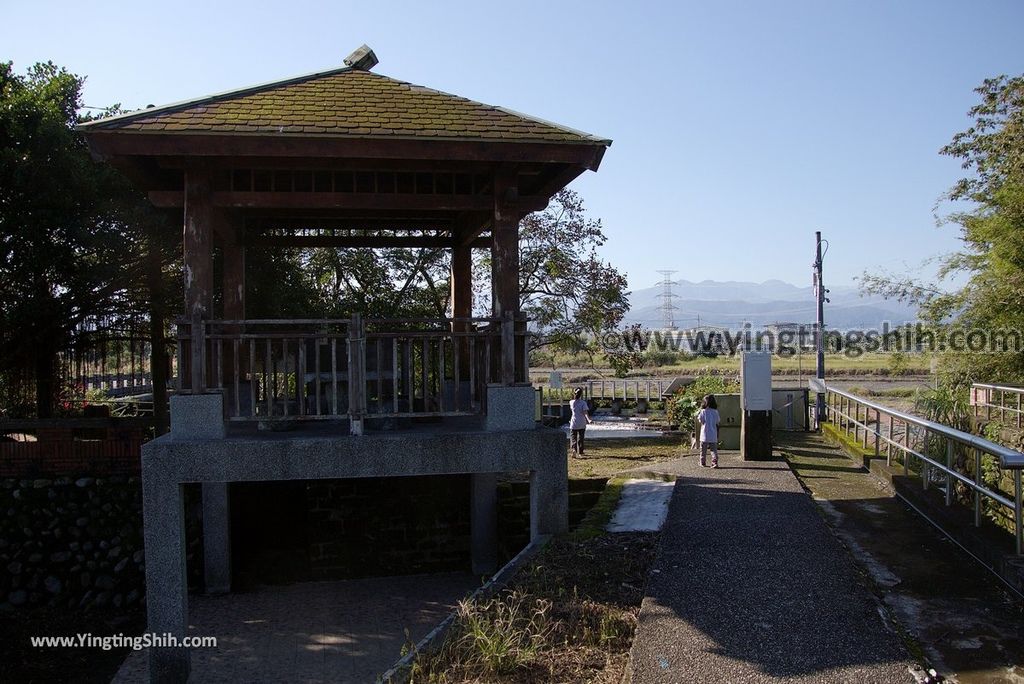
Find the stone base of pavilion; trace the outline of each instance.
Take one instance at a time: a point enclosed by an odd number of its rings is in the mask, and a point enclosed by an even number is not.
[[[334,479],[431,475],[471,475],[471,537],[472,571],[478,575],[496,570],[496,477],[503,472],[529,472],[531,539],[563,532],[568,528],[568,483],[564,434],[559,430],[540,428],[497,431],[468,426],[461,430],[447,424],[444,429],[370,433],[359,436],[304,431],[289,433],[259,432],[214,439],[181,439],[168,434],[144,445],[142,458],[148,625],[149,633],[174,635],[180,640],[193,634],[186,581],[183,485],[190,483],[203,483],[204,568],[207,590],[229,592],[231,574],[228,486],[229,482]],[[150,649],[148,680],[163,682],[185,682],[190,676],[190,650],[181,647]],[[201,661],[191,663],[193,677],[205,676],[195,669]]]

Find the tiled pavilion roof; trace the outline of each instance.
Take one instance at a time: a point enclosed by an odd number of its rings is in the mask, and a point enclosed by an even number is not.
[[[389,138],[502,142],[536,142],[566,144],[609,145],[609,140],[511,111],[355,68],[345,67],[221,94],[98,120],[83,125],[83,129],[168,134],[287,135],[371,138]]]

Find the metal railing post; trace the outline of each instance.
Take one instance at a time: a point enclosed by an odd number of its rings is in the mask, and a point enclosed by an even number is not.
[[[904,422],[904,449],[902,458],[904,470],[904,476],[909,476],[910,440],[910,431],[911,427],[909,422]]]
[[[947,438],[946,441],[946,466],[947,470],[946,477],[946,481],[945,502],[946,506],[951,506],[953,501],[953,497],[954,481],[950,471],[952,472],[955,447],[953,441]]]
[[[868,439],[870,416],[870,411],[869,407],[865,404],[864,409],[863,426],[864,428],[862,445],[865,450],[868,448]]]
[[[875,458],[880,458],[881,431],[881,426],[880,413],[878,409],[875,410],[875,432],[874,455]]]
[[[1021,556],[1024,551],[1024,501],[1022,501],[1022,482],[1021,469],[1014,469],[1015,505],[1014,515],[1015,521],[1015,538],[1016,554]]]
[[[922,469],[922,487],[924,491],[928,491],[929,479],[929,462],[923,459],[921,463]],[[929,455],[929,441],[930,431],[926,428],[924,432],[924,444],[922,448],[922,453],[927,456]]]
[[[894,418],[890,413],[888,423],[888,439],[886,444],[887,458],[887,466],[891,466],[891,463],[893,447],[892,443],[894,440]]]
[[[979,488],[982,484],[982,452],[978,449],[973,449],[975,458],[974,469],[974,480],[976,487],[973,493],[974,515],[974,523],[975,527],[980,527],[982,515],[981,494]]]

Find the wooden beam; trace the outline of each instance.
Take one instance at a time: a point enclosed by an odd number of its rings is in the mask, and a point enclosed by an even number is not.
[[[482,174],[490,177],[494,170],[494,163],[483,161],[465,161],[446,159],[429,159],[417,160],[413,163],[406,159],[356,158],[331,157],[231,156],[210,158],[211,168],[224,171],[249,169],[262,170],[275,170],[282,169],[324,171],[402,172],[408,173],[433,172],[460,174]],[[195,163],[195,156],[161,156],[153,158],[161,169],[181,171],[188,168]],[[544,165],[540,165],[531,171],[539,174]]]
[[[442,216],[426,218],[383,216],[357,216],[319,215],[301,216],[295,211],[279,217],[271,215],[271,212],[260,212],[246,219],[245,227],[254,234],[272,230],[286,229],[296,231],[311,229],[327,231],[381,231],[388,232],[417,231],[450,233],[456,224],[455,219]]]
[[[441,248],[446,249],[458,246],[458,242],[455,238],[439,236],[298,236],[254,235],[246,237],[244,241],[247,246],[310,248],[316,247],[339,248]],[[486,248],[491,246],[491,239],[487,237],[477,237],[468,246],[474,248]]]
[[[212,192],[212,206],[221,208],[242,209],[336,209],[378,211],[435,211],[444,212],[489,211],[493,205],[493,199],[487,195],[454,195],[432,194],[290,192],[220,192]],[[149,201],[158,208],[175,208],[184,206],[184,192],[161,190],[148,192]],[[546,207],[548,198],[530,197],[523,203],[522,208],[526,212],[541,210]]]
[[[285,135],[239,135],[164,133],[136,133],[125,131],[89,130],[85,135],[91,150],[103,159],[119,155],[211,157],[239,156],[271,158],[285,157],[317,159],[340,158],[501,162],[521,164],[540,163],[572,163],[596,170],[607,146],[602,142],[574,143],[468,140],[433,140]]]
[[[545,207],[538,209],[532,208],[528,211],[543,211],[549,201],[552,196],[570,183],[587,170],[583,166],[567,165],[560,169],[554,168],[541,182],[540,186],[532,190],[529,198],[533,199],[536,205],[542,197],[545,204]]]
[[[169,171],[161,169],[152,158],[138,157],[116,157],[109,159],[109,163],[126,177],[135,188],[143,191],[152,188],[167,187],[168,182],[173,182],[176,175],[181,175],[176,171]]]

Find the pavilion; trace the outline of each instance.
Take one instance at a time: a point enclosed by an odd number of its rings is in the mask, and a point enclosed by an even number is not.
[[[494,477],[501,471],[531,472],[531,533],[535,537],[565,530],[567,485],[564,437],[534,424],[534,397],[528,374],[527,327],[518,306],[519,222],[527,213],[544,209],[552,195],[586,170],[597,170],[610,141],[528,116],[372,73],[377,57],[364,45],[335,69],[85,123],[81,127],[94,155],[124,171],[156,207],[182,216],[185,296],[177,343],[177,385],[171,401],[171,432],[143,447],[149,630],[185,635],[188,616],[183,562],[182,483],[202,482],[207,590],[230,590],[227,482],[466,473],[472,474],[473,570],[493,571]],[[451,318],[433,320],[366,320],[360,311],[338,320],[254,320],[246,317],[245,260],[247,247],[442,248],[451,250]],[[472,249],[490,249],[492,268],[491,316],[473,318]],[[186,649],[153,649],[150,662],[151,681],[183,681],[189,672]],[[214,282],[214,248],[222,255],[222,281]],[[298,424],[290,433],[255,428]]]

